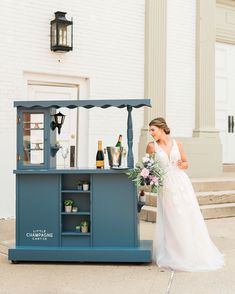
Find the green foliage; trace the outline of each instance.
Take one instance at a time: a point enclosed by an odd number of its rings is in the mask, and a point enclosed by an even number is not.
[[[73,200],[67,199],[68,200],[64,200],[64,205],[67,206],[72,206],[73,204]]]
[[[131,169],[127,172],[128,177],[134,181],[138,189],[144,186],[150,186],[151,192],[156,193],[159,191],[160,187],[164,186],[163,185],[163,182],[164,172],[159,162],[159,161],[154,159],[154,156],[149,156],[151,155],[147,154],[143,157],[141,162],[136,163],[135,168]]]
[[[89,224],[88,221],[82,221],[80,224],[81,227],[88,227]]]

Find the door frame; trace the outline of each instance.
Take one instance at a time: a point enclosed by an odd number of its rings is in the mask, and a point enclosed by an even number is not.
[[[31,85],[56,86],[59,87],[77,87],[77,99],[82,100],[88,100],[90,96],[89,94],[90,86],[90,78],[83,76],[62,75],[47,73],[43,73],[31,71],[23,71],[23,96],[28,98],[28,86]],[[84,109],[80,108],[81,109],[77,109],[77,126],[76,142],[77,150],[76,154],[77,158],[77,162],[79,166],[88,166],[88,154],[89,138],[88,134],[89,128],[89,115]],[[79,142],[83,142],[83,144],[78,144]]]
[[[234,1],[228,0],[216,0],[216,13],[217,17],[215,18],[216,22],[216,38],[215,42],[223,44],[226,44],[235,45],[235,37],[234,28],[235,24],[234,23],[233,18],[235,11],[235,5]],[[226,110],[229,114],[230,110],[230,109]],[[216,51],[216,46],[215,49]]]

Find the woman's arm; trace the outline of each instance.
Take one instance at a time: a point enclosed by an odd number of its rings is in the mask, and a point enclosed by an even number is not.
[[[187,169],[188,167],[188,163],[186,157],[186,155],[184,151],[182,143],[178,142],[177,143],[179,150],[181,158],[182,159],[177,161],[177,166],[181,169]]]
[[[146,153],[150,154],[150,155],[154,153],[155,151],[154,146],[154,142],[149,142],[146,148]]]

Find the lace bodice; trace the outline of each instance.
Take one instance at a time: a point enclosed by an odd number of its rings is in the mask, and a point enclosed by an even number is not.
[[[172,147],[169,156],[168,155],[161,147],[158,143],[154,141],[155,151],[156,155],[156,159],[159,160],[160,163],[163,169],[175,168],[179,169],[177,165],[176,166],[177,161],[181,159],[181,158],[178,146],[175,140],[173,138],[172,143]]]

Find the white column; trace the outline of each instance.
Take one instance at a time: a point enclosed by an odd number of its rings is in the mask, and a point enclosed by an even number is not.
[[[145,29],[145,98],[151,98],[152,108],[145,108],[144,115],[144,126],[141,131],[139,150],[139,156],[141,156],[145,153],[145,149],[147,142],[150,138],[148,136],[148,124],[150,120],[158,116],[165,116],[165,103],[166,81],[166,12],[167,0],[146,0]]]
[[[218,132],[215,128],[215,41],[216,37],[215,32],[215,16],[216,0],[197,0],[197,11],[196,44],[197,42],[196,51],[196,103],[195,124],[195,128],[193,132],[193,137],[214,137],[218,136]]]

